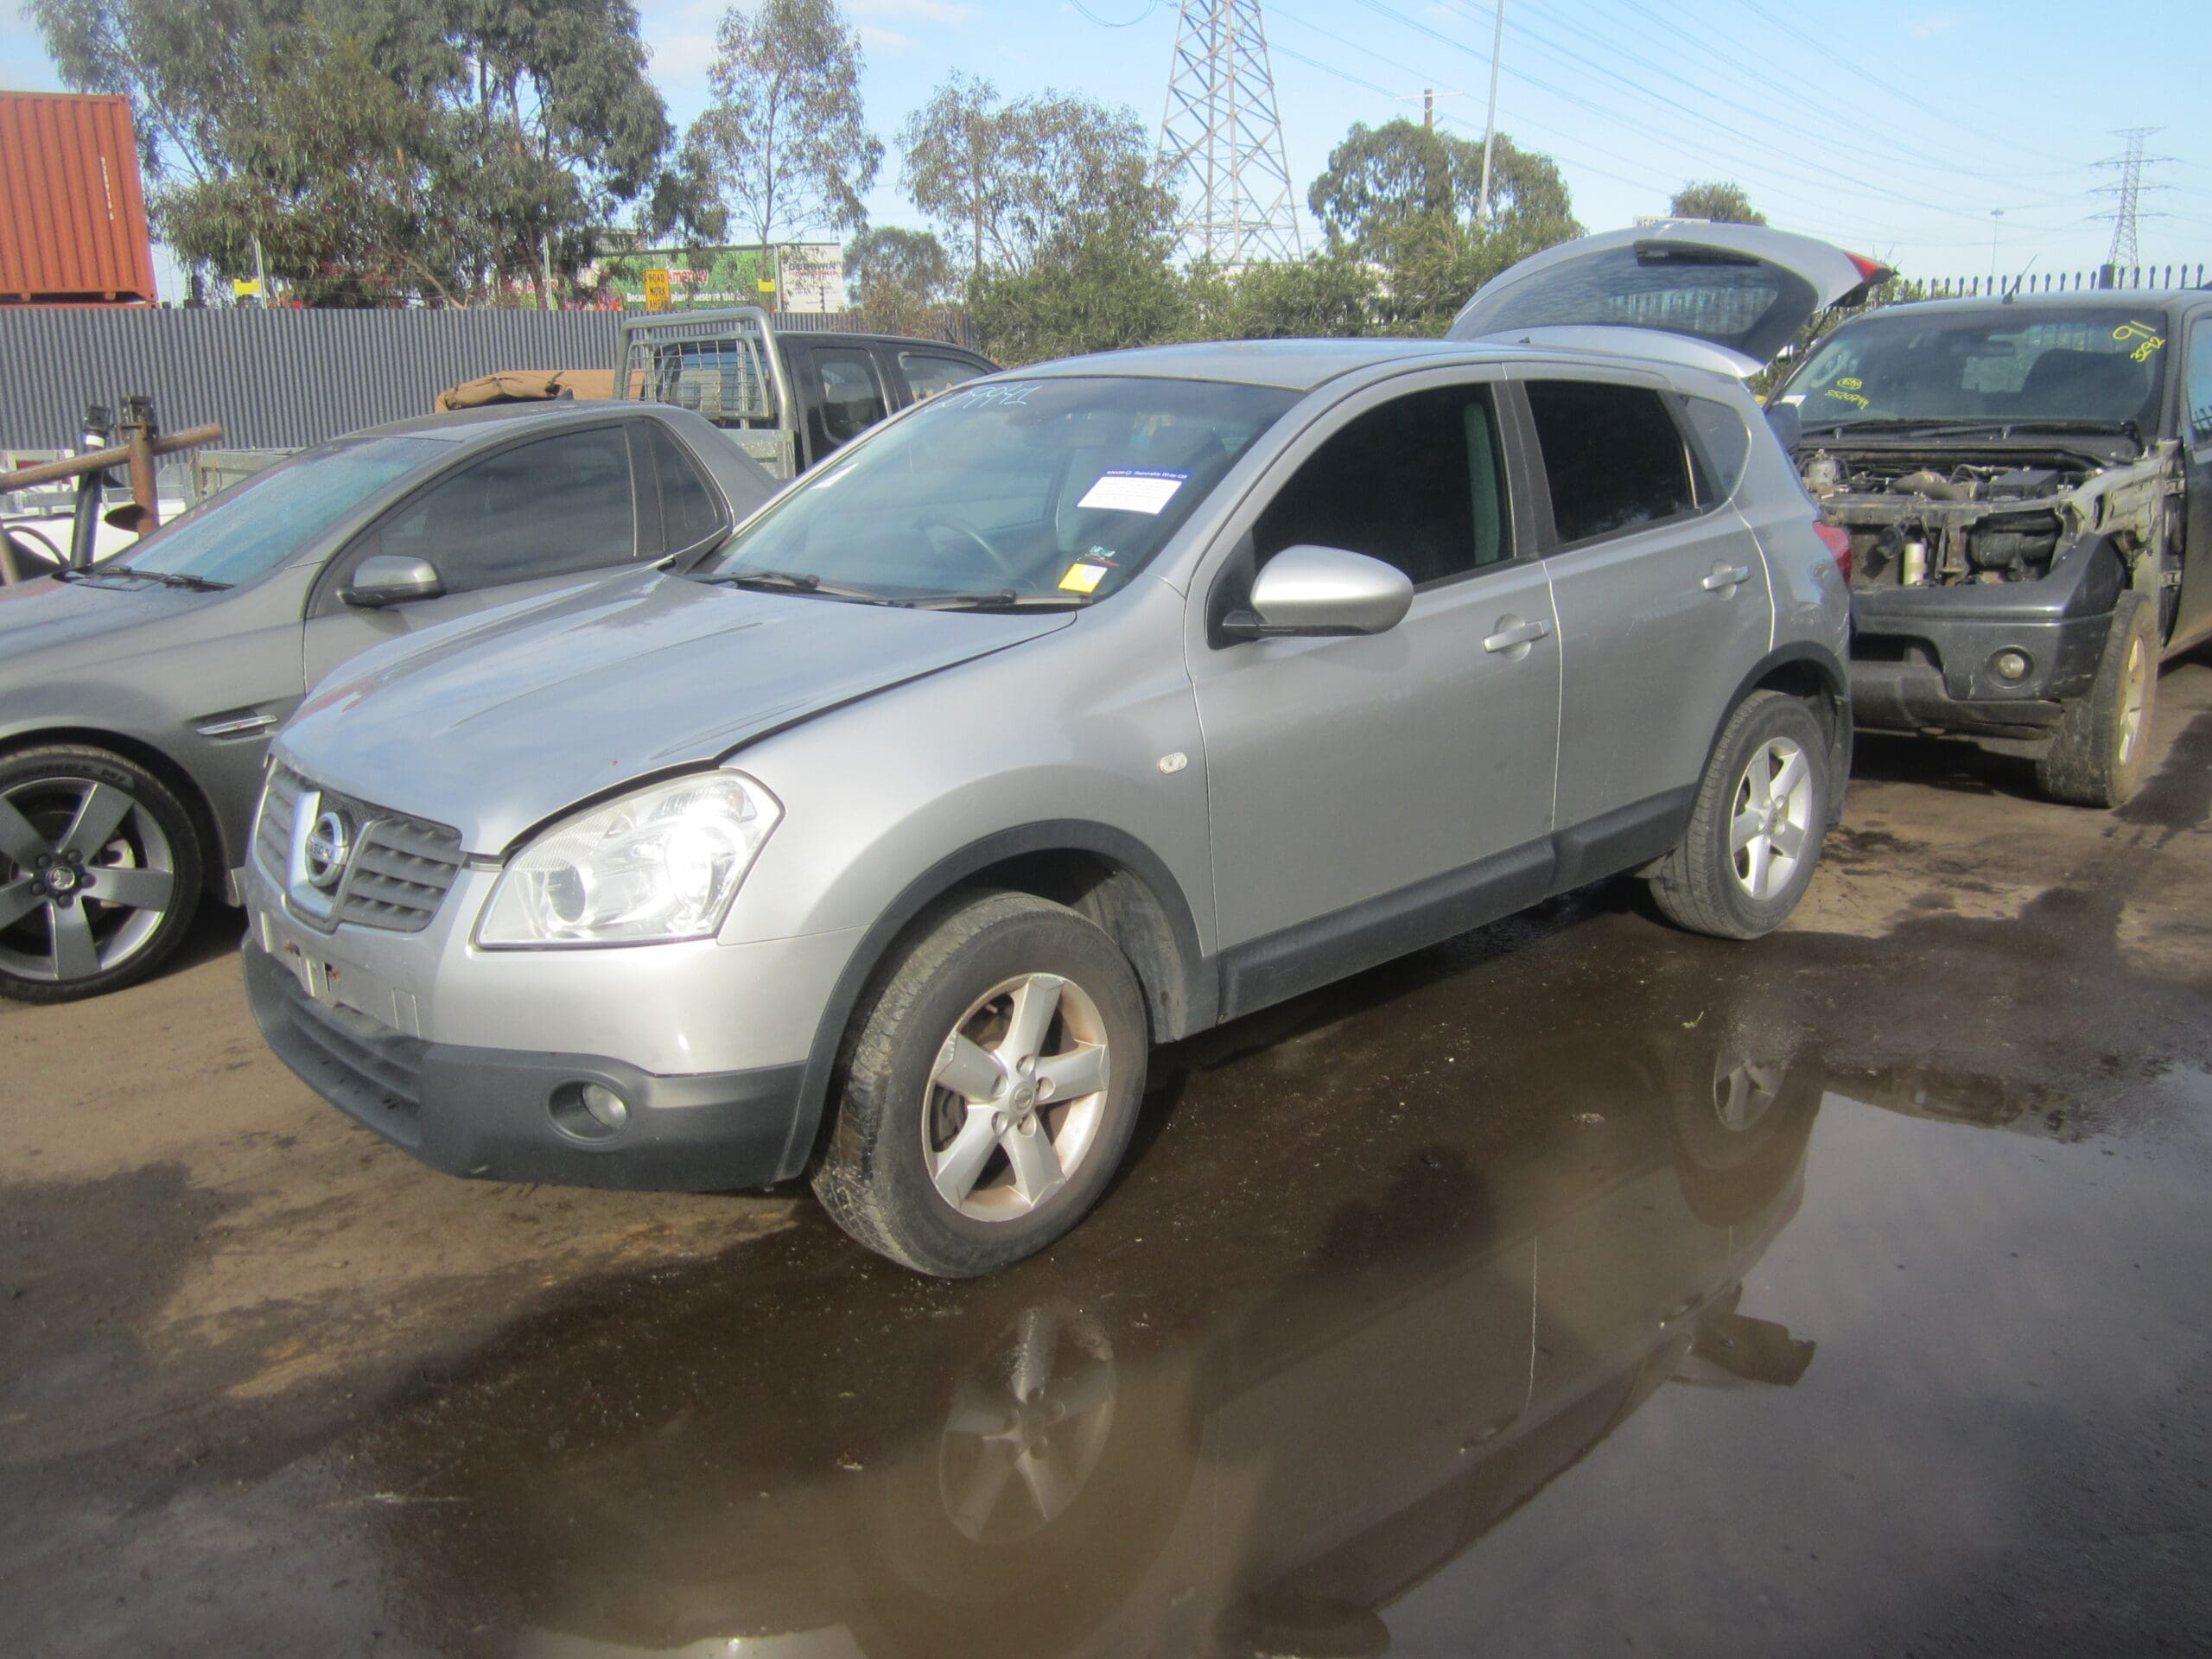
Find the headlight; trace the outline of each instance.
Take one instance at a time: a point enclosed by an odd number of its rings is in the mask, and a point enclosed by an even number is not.
[[[742,880],[782,812],[779,804],[759,783],[737,772],[716,772],[652,785],[558,823],[542,834],[509,864],[494,889],[478,930],[478,944],[491,949],[673,942],[711,937],[721,926]]]

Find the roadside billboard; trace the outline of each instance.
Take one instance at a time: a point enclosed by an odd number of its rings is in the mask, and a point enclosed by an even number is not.
[[[659,295],[658,276],[649,284],[648,273],[666,272],[667,289],[659,308],[673,311],[747,302],[791,312],[834,312],[847,309],[841,245],[834,243],[636,250],[603,258],[584,273],[586,281],[607,288],[627,307],[645,308]]]

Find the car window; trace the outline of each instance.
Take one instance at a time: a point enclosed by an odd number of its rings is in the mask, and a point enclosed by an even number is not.
[[[801,480],[742,527],[708,565],[690,574],[702,581],[775,579],[827,599],[908,599],[1002,594],[1014,600],[1080,605],[1110,596],[1149,561],[1258,435],[1298,400],[1298,393],[1269,387],[1141,377],[1086,376],[986,383],[953,390],[877,430]]]
[[[1291,544],[1313,543],[1358,552],[1398,567],[1419,587],[1509,559],[1511,551],[1502,464],[1493,402],[1485,386],[1432,389],[1400,397],[1354,418],[1306,461],[1264,511],[1255,529],[1255,558],[1260,565]]]
[[[916,401],[920,401],[976,378],[988,371],[963,359],[932,353],[903,351],[899,355],[900,366]]]
[[[391,515],[372,531],[365,552],[423,558],[435,566],[448,592],[465,592],[531,579],[607,567],[630,560],[637,550],[627,442],[619,425],[563,434],[505,449],[467,466]]]
[[[728,522],[719,500],[679,442],[655,421],[645,423],[648,453],[660,508],[662,552],[677,552],[692,549],[725,528]]]
[[[2199,322],[2192,335],[2188,362],[2186,388],[2190,429],[2193,438],[2201,444],[2212,438],[2212,321]]]
[[[262,575],[327,531],[377,492],[450,453],[448,443],[432,439],[389,437],[347,442],[286,459],[223,491],[102,565],[182,575],[235,585]]]
[[[1988,421],[2050,419],[2133,421],[2147,431],[2155,417],[2169,326],[2164,312],[2087,305],[2077,309],[1917,310],[1909,306],[1857,321],[1827,337],[1780,391],[1778,401],[1796,404],[1808,429],[1882,419]]]
[[[1528,385],[1527,394],[1546,471],[1556,535],[1561,543],[1570,543],[1661,521],[1693,509],[1694,499],[1687,448],[1658,391],[1650,389],[1589,381],[1536,381]]]
[[[817,456],[854,438],[884,418],[887,412],[870,354],[864,349],[814,347],[812,353],[820,395],[818,408],[812,413]]]
[[[1751,435],[1737,410],[1717,400],[1692,396],[1681,401],[1688,421],[1702,447],[1712,474],[1705,480],[1712,499],[1724,500],[1733,493],[1748,461]]]

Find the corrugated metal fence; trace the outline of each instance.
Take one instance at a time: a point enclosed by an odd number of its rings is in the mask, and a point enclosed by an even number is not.
[[[96,401],[115,409],[128,392],[151,395],[160,420],[170,429],[219,421],[226,448],[299,448],[367,425],[429,413],[437,391],[470,378],[496,371],[614,366],[620,314],[607,311],[462,310],[128,309],[0,307],[0,448],[58,448],[75,445],[86,404]],[[855,331],[857,315],[793,316],[779,319],[779,327]]]

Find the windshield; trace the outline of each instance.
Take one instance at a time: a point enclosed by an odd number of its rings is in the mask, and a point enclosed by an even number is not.
[[[1797,405],[1807,429],[1906,419],[1996,424],[2045,421],[2126,423],[2148,431],[2155,423],[2169,328],[2164,313],[2088,305],[2063,311],[1994,308],[1974,313],[1879,313],[1839,329],[1819,346],[1780,393],[1778,402]]]
[[[1088,602],[1116,592],[1153,557],[1236,460],[1300,394],[1280,389],[1209,382],[1103,377],[994,383],[947,394],[855,444],[743,528],[696,575],[708,579],[760,582],[827,596],[893,601]]]
[[[452,453],[452,445],[439,440],[393,437],[367,440],[304,453],[287,459],[224,491],[96,568],[101,571],[124,570],[235,586],[268,573],[373,493],[424,463]]]

